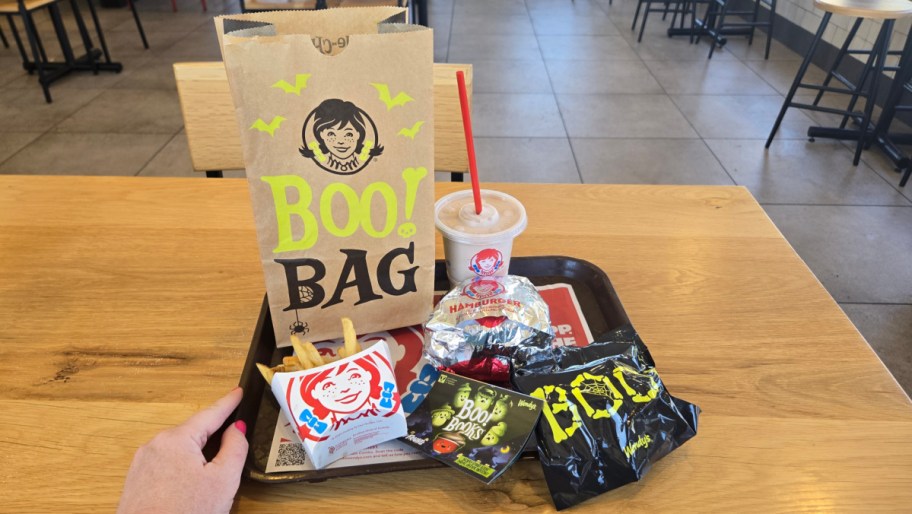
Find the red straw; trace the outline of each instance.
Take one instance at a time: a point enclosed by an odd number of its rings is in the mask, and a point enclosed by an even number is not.
[[[472,131],[471,120],[464,73],[463,71],[457,71],[456,75],[458,86],[466,143],[476,214],[480,215],[482,211],[482,206],[476,160]]]

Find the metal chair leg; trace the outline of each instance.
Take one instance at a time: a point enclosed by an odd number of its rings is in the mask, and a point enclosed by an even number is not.
[[[91,63],[93,67],[93,74],[98,75],[100,71],[99,63],[98,60],[93,52],[94,45],[91,39],[89,31],[81,14],[78,4],[76,0],[71,0],[70,2],[73,15],[77,25],[87,55],[91,59]]]
[[[21,39],[17,28],[11,15],[7,15],[7,18],[11,31],[22,61],[23,67],[26,71],[29,69],[28,64],[28,57],[23,43]]]
[[[644,10],[641,24],[640,29],[637,40],[638,43],[642,41],[642,39],[650,10],[648,3],[647,8]]]
[[[729,0],[718,0],[719,3],[721,3],[721,8],[719,14],[718,22],[716,26],[716,33],[721,36],[724,25],[725,19],[729,4]],[[711,43],[710,50],[708,55],[708,59],[711,59],[715,50],[718,42],[714,39]]]
[[[760,0],[754,0],[754,9],[752,15],[751,23],[751,27],[748,39],[748,45],[751,46],[753,41],[756,27],[758,19],[760,4]]]
[[[84,46],[87,52],[94,47],[88,29],[81,16],[82,15],[76,16],[79,12],[77,6],[77,10],[74,13],[74,17],[77,23],[78,30]],[[97,69],[96,72],[97,75]]]
[[[866,145],[870,131],[869,128],[875,102],[877,89],[880,77],[883,73],[885,62],[889,48],[890,38],[895,21],[892,19],[884,19],[881,30],[881,34],[877,44],[873,50],[876,54],[876,68],[873,75],[869,92],[866,102],[864,114],[860,128],[858,141],[853,161],[853,165],[858,165],[860,161],[860,157],[862,150]],[[870,137],[874,137],[873,132]]]
[[[61,51],[63,53],[65,62],[69,65],[75,65],[75,56],[69,42],[69,40],[61,15],[59,7],[56,3],[48,4],[48,9]]]
[[[37,30],[37,26],[33,24],[34,22],[32,18],[33,27],[35,28],[35,35],[36,41],[38,48],[42,61],[46,63],[49,62],[40,34]]]
[[[209,178],[222,178],[223,174],[222,170],[208,170],[210,171],[206,171],[206,177]]]
[[[696,38],[700,37],[695,34],[696,25],[697,9],[697,2],[693,0],[690,4],[691,10],[690,41],[691,44],[694,44]],[[682,17],[682,23],[683,21],[683,15]]]
[[[428,27],[429,25],[428,4],[428,0],[417,0],[413,2],[418,14],[416,15],[417,24],[421,26]],[[609,5],[611,5],[610,0],[609,1]]]
[[[106,41],[102,32],[98,16],[92,0],[85,0],[90,12],[99,42],[106,63],[112,63],[112,62]],[[78,8],[75,0],[73,0],[72,4],[74,15],[77,19],[82,19],[81,14],[78,14]]]
[[[148,50],[150,48],[139,16],[134,4],[133,0],[128,0],[128,5],[130,9],[142,41],[144,48]]]
[[[52,99],[49,90],[49,86],[46,77],[44,66],[45,62],[42,58],[39,48],[37,29],[28,10],[26,9],[24,1],[19,0],[19,13],[22,18],[26,33],[35,61],[35,66],[38,72],[39,82],[41,86],[47,103],[52,103]]]
[[[646,0],[638,0],[637,6],[631,27],[631,30],[634,31],[636,27],[638,16],[639,18],[640,11],[645,1]],[[648,5],[647,8],[648,10]]]
[[[10,46],[8,41],[3,30],[2,31],[2,27],[0,27],[0,41],[2,41],[4,48],[9,48]]]
[[[764,59],[768,61],[771,46],[771,42],[773,38],[773,31],[775,19],[776,7],[776,0],[771,0],[770,5],[770,9],[769,14],[767,39],[765,49]]]
[[[709,27],[714,26],[715,18],[716,14],[715,11],[718,5],[715,0],[710,0],[708,3],[707,8],[702,19],[701,24],[704,29]],[[705,31],[706,30],[702,30],[697,33],[695,40],[695,43],[698,44],[700,43],[702,36]]]
[[[452,173],[451,174],[451,181],[454,182],[464,182],[464,173],[460,173],[454,172]]]
[[[793,99],[810,64],[817,47],[823,36],[825,30],[832,15],[830,12],[825,12],[814,38],[797,73],[766,142],[765,148],[769,148]]]

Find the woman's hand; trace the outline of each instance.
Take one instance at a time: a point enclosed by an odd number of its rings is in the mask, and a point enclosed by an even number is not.
[[[207,513],[229,512],[240,483],[240,478],[248,450],[248,443],[245,437],[246,425],[241,420],[225,429],[218,455],[208,463],[201,452],[208,439],[224,422],[240,402],[243,392],[239,386],[209,407],[195,414],[183,424],[162,432],[137,450],[129,470],[117,513],[160,512]]]

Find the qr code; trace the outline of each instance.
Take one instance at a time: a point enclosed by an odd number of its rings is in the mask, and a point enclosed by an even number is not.
[[[281,444],[278,449],[278,454],[276,462],[276,467],[299,466],[305,465],[306,460],[306,454],[302,446],[298,444]]]

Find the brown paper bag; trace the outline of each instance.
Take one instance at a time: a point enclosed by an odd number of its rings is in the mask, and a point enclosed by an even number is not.
[[[348,316],[363,333],[425,322],[431,310],[434,260],[433,179],[433,38],[430,29],[393,22],[404,20],[405,10],[397,7],[369,7],[305,11],[282,11],[223,16],[215,19],[242,138],[243,151],[270,307],[278,345],[288,346],[292,332],[314,341],[341,336],[340,316]]]

